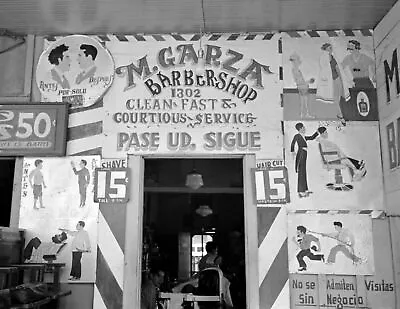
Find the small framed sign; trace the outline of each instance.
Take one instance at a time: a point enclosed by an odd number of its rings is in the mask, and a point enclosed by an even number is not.
[[[42,103],[38,104],[0,104],[0,156],[61,156],[65,155],[66,149],[66,136],[68,120],[68,106],[64,103]]]
[[[252,169],[253,174],[254,188],[254,192],[257,204],[285,204],[290,202],[290,195],[287,169],[284,165],[273,166],[268,164],[264,166]]]
[[[129,168],[95,168],[94,191],[94,201],[100,203],[127,203],[129,199]]]

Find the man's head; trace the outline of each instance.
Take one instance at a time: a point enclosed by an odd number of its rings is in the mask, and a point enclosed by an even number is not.
[[[218,249],[216,243],[212,241],[210,241],[206,243],[206,252],[210,254],[216,254],[218,253]]]
[[[78,222],[76,226],[77,231],[78,230],[82,230],[85,226],[85,222],[83,221],[78,221]]]
[[[87,164],[87,161],[85,160],[81,160],[79,164],[80,168],[84,168]]]
[[[64,232],[60,233],[62,234],[57,234],[52,237],[52,241],[57,244],[59,244],[63,242],[67,239],[67,234]]]
[[[71,64],[71,60],[68,54],[66,53],[69,49],[69,47],[64,44],[63,44],[59,46],[58,46],[52,50],[49,54],[48,59],[50,63],[58,67],[61,72],[68,72],[70,69]]]
[[[338,221],[336,221],[333,223],[334,225],[335,230],[340,231],[342,228],[342,223]]]
[[[355,53],[359,52],[360,48],[361,50],[361,45],[359,41],[355,40],[349,40],[349,41],[347,45],[347,50],[351,53]]]
[[[302,235],[306,234],[307,229],[303,226],[297,226],[297,234],[298,236],[302,236]]]
[[[295,66],[299,66],[301,64],[301,60],[299,55],[295,52],[294,53],[290,55],[289,59],[292,63]]]
[[[165,272],[159,267],[154,266],[154,267],[151,268],[149,276],[150,279],[156,287],[160,287],[163,284],[165,276]]]
[[[80,46],[80,50],[78,53],[78,63],[81,69],[86,69],[92,66],[96,58],[98,53],[97,48],[92,45],[87,44],[83,44]]]
[[[305,128],[304,124],[299,122],[300,123],[296,123],[295,127],[298,132],[304,134],[305,132]]]
[[[35,167],[39,167],[37,168],[41,169],[43,164],[43,160],[39,159],[36,159],[34,163]]]
[[[321,128],[320,126],[317,130],[321,137],[322,136],[323,138],[327,138],[328,137],[328,133],[326,127],[321,126]]]

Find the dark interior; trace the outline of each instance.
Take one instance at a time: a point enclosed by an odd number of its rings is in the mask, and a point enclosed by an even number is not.
[[[165,269],[168,279],[165,289],[170,289],[173,284],[178,282],[179,262],[179,233],[186,232],[192,236],[202,234],[212,235],[218,246],[219,254],[222,258],[221,269],[226,277],[230,280],[233,287],[232,298],[235,298],[237,305],[240,301],[245,304],[244,221],[243,179],[241,159],[151,159],[145,161],[145,188],[143,234],[145,244],[143,250],[144,254],[149,253],[144,259],[143,264],[144,271],[156,264]],[[190,189],[185,186],[186,175],[194,169],[203,175],[204,186],[197,190]],[[204,217],[200,216],[196,211],[200,205],[208,205],[214,213]]]
[[[15,164],[15,159],[0,158],[0,193],[1,197],[0,218],[0,226],[9,227],[10,223],[11,206],[12,202],[13,185]]]

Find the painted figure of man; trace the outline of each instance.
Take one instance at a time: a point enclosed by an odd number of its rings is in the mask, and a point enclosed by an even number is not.
[[[322,151],[325,153],[325,157],[329,162],[329,163],[345,165],[348,168],[352,181],[357,181],[361,180],[365,176],[367,172],[364,160],[359,160],[352,158],[348,156],[333,142],[328,139],[328,133],[326,127],[319,127],[317,131],[320,135],[318,142],[320,143]],[[331,159],[328,158],[331,157]]]
[[[323,103],[334,104],[336,116],[339,120],[344,121],[340,105],[342,98],[346,101],[350,100],[349,86],[344,74],[341,66],[336,59],[333,53],[333,49],[332,44],[326,43],[321,46],[322,53],[319,60],[319,75],[317,85],[317,89],[316,100]]]
[[[89,237],[88,232],[84,230],[85,225],[85,221],[79,221],[76,226],[76,231],[72,231],[67,229],[60,228],[60,230],[74,237],[71,245],[72,251],[72,264],[71,269],[70,276],[69,280],[81,280],[81,262],[83,252],[91,253],[91,246]]]
[[[84,44],[80,45],[80,50],[78,54],[78,62],[79,66],[82,70],[77,76],[75,81],[78,85],[84,81],[93,77],[95,73],[97,68],[95,64],[95,60],[98,52],[96,47],[92,45],[88,44]]]
[[[292,75],[298,89],[300,100],[300,118],[316,118],[310,113],[309,106],[309,96],[310,98],[309,89],[309,85],[314,83],[315,79],[313,78],[306,80],[303,75],[300,69],[301,61],[300,57],[297,53],[293,53],[289,59],[292,64]]]
[[[318,132],[316,132],[310,136],[305,135],[306,130],[303,123],[298,123],[294,126],[298,132],[292,139],[290,151],[294,157],[295,151],[295,146],[297,143],[297,151],[295,161],[295,170],[298,175],[298,181],[297,188],[298,194],[300,198],[307,197],[313,192],[309,190],[307,180],[307,141],[313,140],[318,136]]]
[[[58,46],[51,51],[48,56],[49,62],[55,67],[51,71],[51,75],[52,79],[64,89],[71,89],[69,82],[64,74],[70,70],[71,65],[71,61],[70,57],[67,53],[69,47],[63,44]]]
[[[353,234],[347,229],[343,227],[342,223],[336,220],[333,224],[336,232],[332,233],[321,234],[324,236],[333,238],[337,240],[337,245],[332,248],[331,249],[327,260],[327,264],[334,264],[336,260],[336,257],[339,252],[342,252],[345,256],[353,261],[353,263],[361,263],[365,261],[365,260],[355,255],[354,252],[355,239]]]
[[[360,52],[361,48],[360,42],[356,40],[351,40],[348,42],[347,49],[350,54],[343,59],[342,66],[345,72],[349,72],[349,76],[352,81],[352,87],[359,88],[374,88],[372,81],[376,80],[375,79],[375,64],[374,60],[370,57]]]
[[[313,235],[307,233],[307,229],[303,226],[297,226],[297,236],[292,239],[300,250],[300,251],[296,256],[300,267],[297,271],[304,271],[308,268],[304,260],[304,257],[308,257],[311,260],[316,260],[324,262],[324,254],[314,254],[311,250],[312,248],[319,252],[321,248],[319,239]],[[315,246],[311,246],[313,242],[317,245]]]
[[[45,208],[43,204],[42,198],[43,192],[43,188],[47,188],[45,183],[43,174],[41,170],[42,170],[43,164],[43,160],[39,159],[38,159],[34,161],[35,169],[30,172],[29,177],[29,181],[30,185],[33,190],[34,201],[33,208],[35,209],[39,209],[39,207],[36,207],[37,200],[39,200],[40,208]]]
[[[90,174],[88,169],[86,168],[87,162],[86,160],[81,160],[79,164],[80,170],[78,171],[75,167],[75,163],[71,160],[71,165],[73,169],[74,173],[74,174],[78,176],[78,181],[80,197],[80,203],[79,207],[84,207],[86,202],[86,198],[87,188],[90,182]]]

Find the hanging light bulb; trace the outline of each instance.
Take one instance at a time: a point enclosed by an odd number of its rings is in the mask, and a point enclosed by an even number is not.
[[[202,177],[202,175],[194,169],[192,171],[187,174],[186,179],[185,185],[190,188],[194,190],[196,190],[203,186],[204,185]]]
[[[213,210],[207,205],[200,205],[196,210],[195,212],[199,215],[203,217],[205,217],[209,215],[213,214]]]

